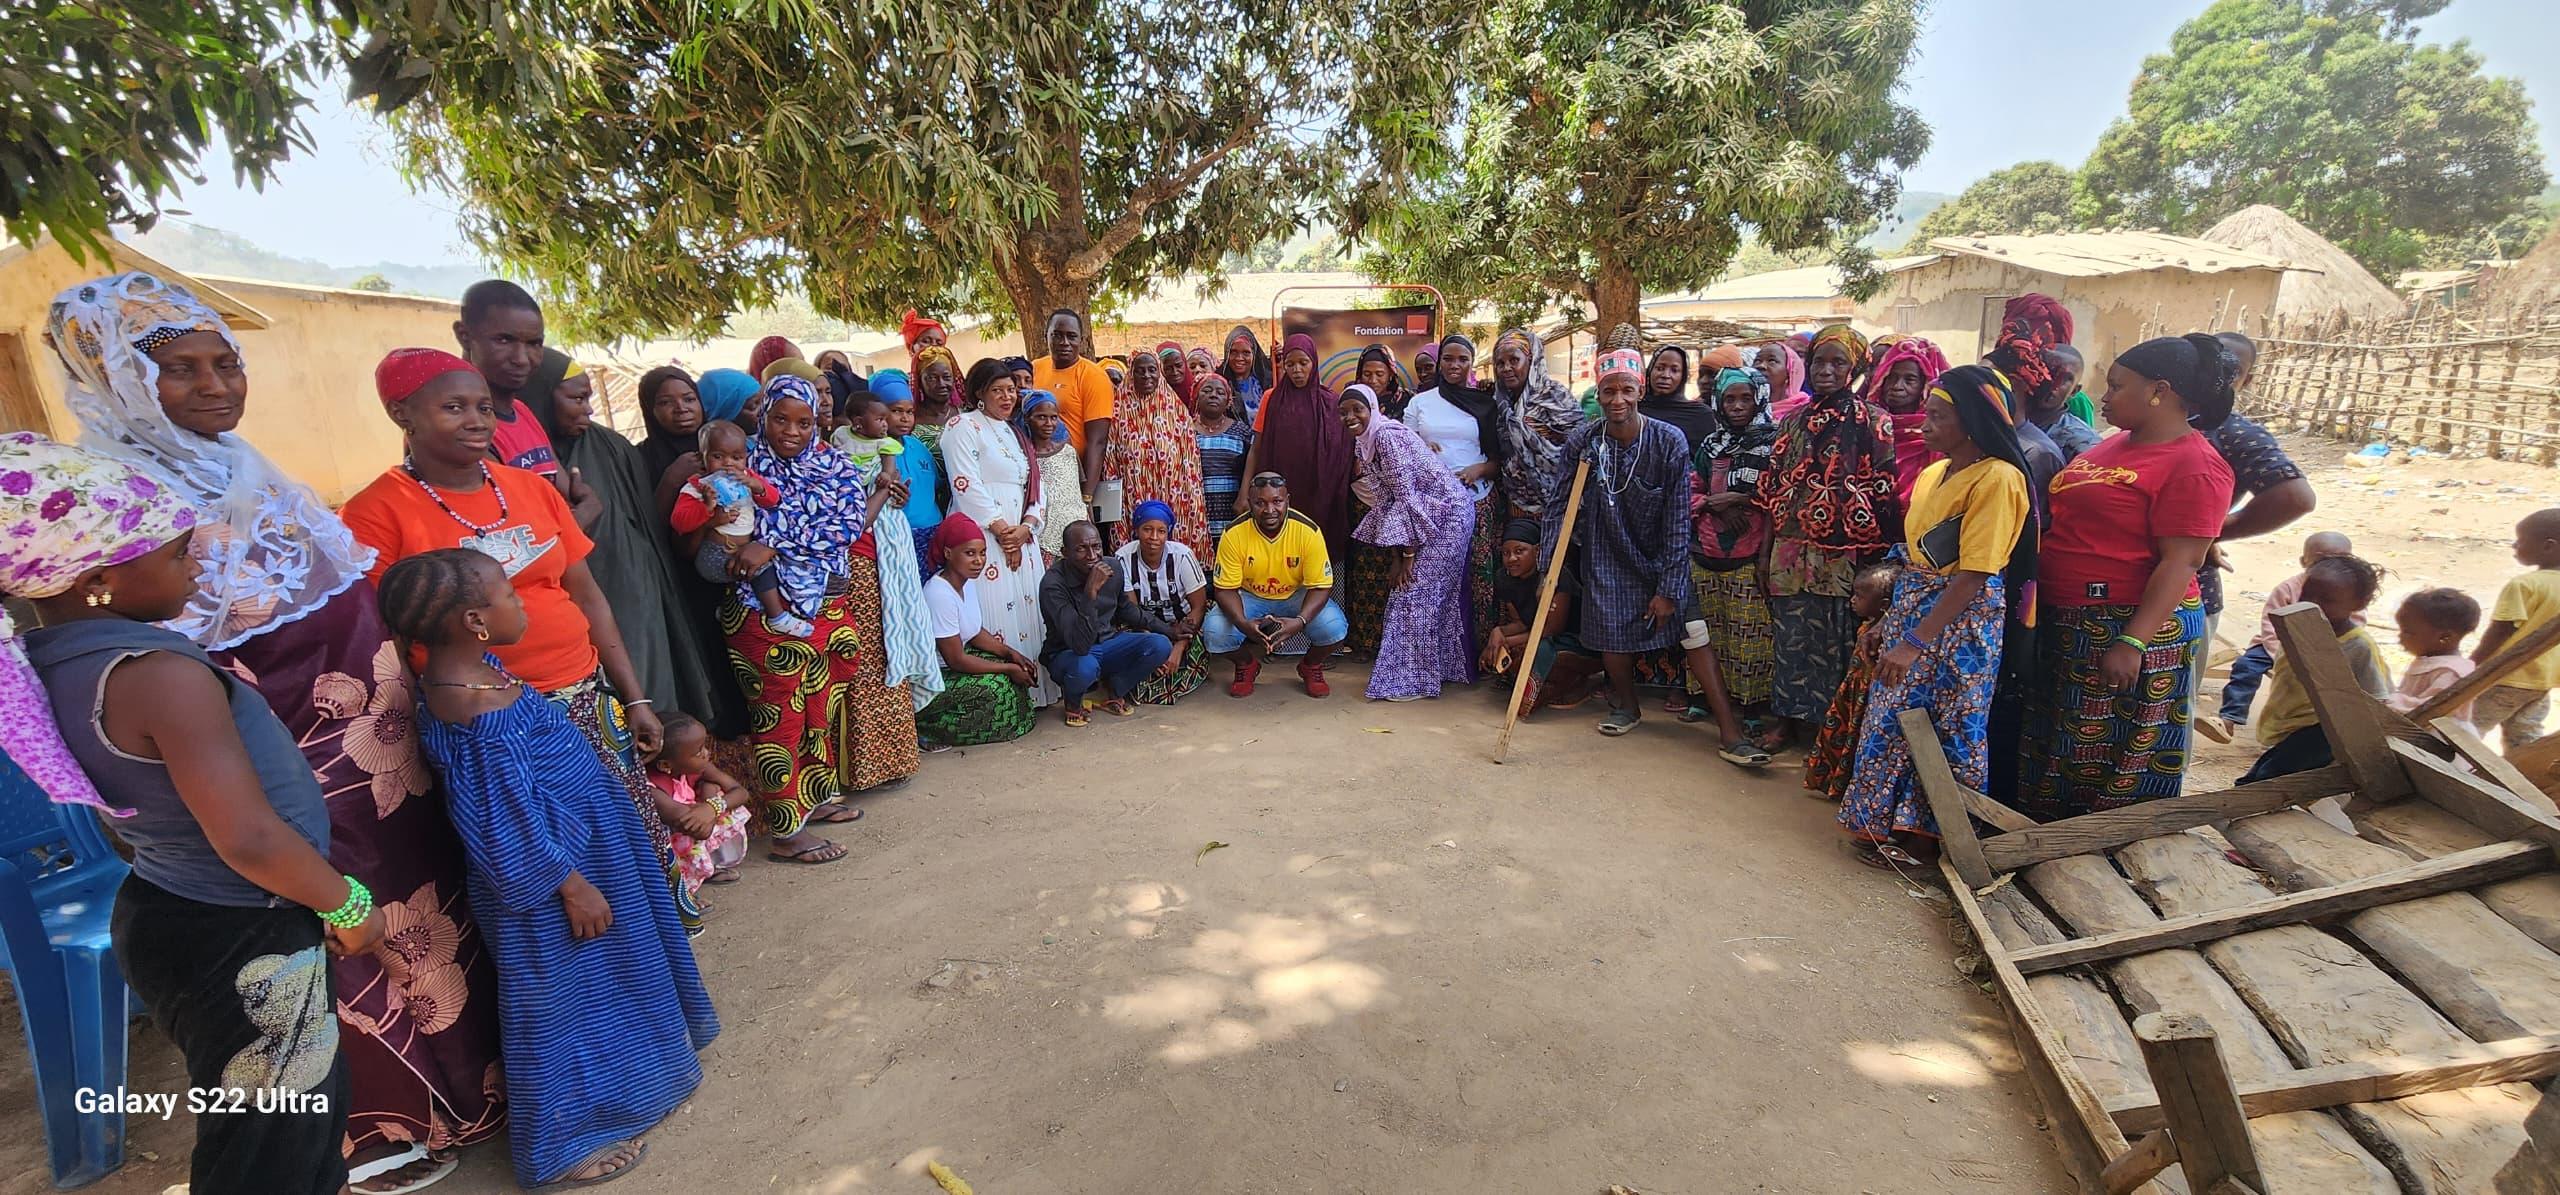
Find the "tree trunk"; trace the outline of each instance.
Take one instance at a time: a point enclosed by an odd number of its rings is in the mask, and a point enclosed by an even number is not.
[[[1091,281],[1079,282],[1068,277],[1063,264],[1070,254],[1044,251],[1044,241],[1038,232],[1027,230],[1018,237],[1012,250],[998,256],[997,272],[1016,313],[1025,355],[1036,360],[1048,352],[1046,332],[1049,317],[1061,308],[1076,312],[1088,331],[1083,351],[1087,357],[1098,355],[1092,340],[1089,307],[1094,287]]]
[[[1596,273],[1589,283],[1587,292],[1595,313],[1594,336],[1604,343],[1610,332],[1621,324],[1638,324],[1640,319],[1640,289],[1633,268],[1615,252],[1603,251],[1600,255]]]

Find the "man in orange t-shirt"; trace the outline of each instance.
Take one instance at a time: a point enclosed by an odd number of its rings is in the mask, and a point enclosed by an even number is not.
[[[1046,332],[1050,353],[1033,363],[1034,385],[1057,394],[1060,414],[1071,444],[1080,457],[1084,502],[1089,507],[1104,476],[1104,466],[1111,437],[1115,407],[1115,390],[1107,373],[1098,363],[1080,356],[1085,338],[1082,318],[1072,310],[1060,309],[1049,318]]]

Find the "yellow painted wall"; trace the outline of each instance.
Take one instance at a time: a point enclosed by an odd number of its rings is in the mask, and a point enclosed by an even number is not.
[[[340,503],[400,459],[400,438],[375,397],[372,368],[391,349],[408,346],[451,347],[452,302],[233,279],[196,279],[266,315],[269,326],[257,330],[235,327],[251,378],[249,400],[240,432],[287,473],[313,486],[332,504]],[[0,330],[23,336],[35,384],[56,439],[76,439],[78,424],[67,408],[62,368],[44,342],[44,324],[52,296],[81,281],[123,268],[148,268],[148,263],[82,264],[49,242],[0,260]],[[191,281],[184,273],[155,270],[174,281]]]

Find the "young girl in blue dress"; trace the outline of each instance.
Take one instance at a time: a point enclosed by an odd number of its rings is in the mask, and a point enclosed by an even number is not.
[[[628,1171],[646,1152],[639,1138],[688,1097],[702,1078],[696,1053],[718,1034],[717,1020],[649,836],[627,796],[561,709],[505,672],[488,649],[518,642],[528,625],[524,607],[497,562],[470,549],[444,549],[403,559],[379,584],[385,622],[401,639],[423,646],[421,745],[450,793],[448,811],[466,847],[473,908],[497,965],[513,1166],[523,1186],[596,1180]]]

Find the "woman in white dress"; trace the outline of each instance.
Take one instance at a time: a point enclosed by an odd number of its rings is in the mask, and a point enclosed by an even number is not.
[[[985,358],[969,369],[965,385],[967,409],[949,419],[940,442],[955,509],[970,516],[987,536],[986,563],[975,586],[984,625],[1022,655],[1037,660],[1046,635],[1037,593],[1046,570],[1037,538],[1045,518],[1031,446],[1011,421],[1020,398],[1005,361]],[[1030,693],[1036,708],[1055,702],[1057,691],[1043,669]]]
[[[1400,421],[1416,432],[1444,467],[1455,476],[1476,508],[1477,528],[1470,542],[1467,565],[1469,608],[1476,642],[1494,623],[1493,575],[1500,530],[1508,517],[1504,499],[1496,483],[1515,446],[1505,438],[1515,428],[1492,389],[1474,385],[1475,345],[1464,335],[1450,335],[1439,344],[1437,380],[1410,400]]]

